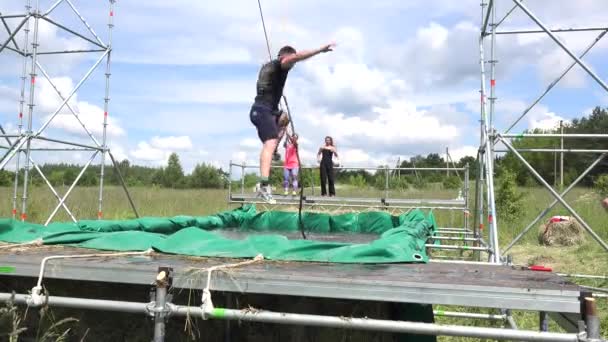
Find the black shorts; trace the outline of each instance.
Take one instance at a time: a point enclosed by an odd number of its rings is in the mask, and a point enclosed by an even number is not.
[[[278,139],[279,132],[277,120],[278,120],[278,116],[274,115],[273,111],[267,107],[254,104],[250,111],[250,121],[256,126],[259,138],[263,142],[273,139]]]

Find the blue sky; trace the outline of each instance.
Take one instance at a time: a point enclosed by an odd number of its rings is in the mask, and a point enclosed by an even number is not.
[[[303,158],[310,163],[314,161],[314,152],[326,134],[335,137],[345,165],[378,165],[420,153],[441,152],[448,146],[456,158],[475,152],[478,140],[479,100],[478,50],[479,0],[380,0],[376,1],[262,0],[273,50],[288,43],[298,49],[315,48],[334,39],[338,45],[335,51],[304,62],[291,72],[286,88],[298,133],[302,138]],[[109,145],[117,156],[143,165],[163,165],[171,152],[178,152],[187,171],[203,160],[225,168],[229,160],[256,163],[260,143],[247,115],[254,95],[258,69],[267,57],[256,0],[202,1],[120,0],[116,4],[112,62]],[[545,35],[498,36],[497,53],[497,125],[504,129],[571,60]],[[560,120],[578,117],[596,105],[608,105],[606,93],[577,66],[517,127],[517,131],[532,127],[550,128]],[[526,1],[531,10],[551,27],[596,26],[606,22],[608,10],[601,0],[553,0],[551,8],[542,6],[546,1]],[[0,124],[15,131],[21,59],[5,51],[0,54]],[[104,81],[103,64],[70,102],[97,137],[101,130]],[[64,93],[69,92],[98,55],[71,55],[67,58],[42,58],[42,63]],[[72,1],[104,42],[107,38],[107,2]],[[44,48],[70,48],[86,46],[78,39],[44,24],[40,28]],[[59,101],[49,84],[38,83],[35,126],[54,110]],[[46,135],[87,141],[66,111],[62,111]],[[608,43],[602,40],[585,60],[601,76],[607,76]],[[599,32],[560,34],[560,38],[579,54]],[[81,33],[88,33],[64,2],[50,16]],[[519,10],[501,25],[503,29],[534,28],[534,24]],[[84,162],[86,154],[55,154],[38,156],[40,161]],[[24,10],[18,0],[0,4],[1,13],[14,13]],[[511,1],[498,0],[498,18],[513,6]],[[0,40],[4,40],[7,33],[0,31]],[[44,9],[51,1],[41,0]]]

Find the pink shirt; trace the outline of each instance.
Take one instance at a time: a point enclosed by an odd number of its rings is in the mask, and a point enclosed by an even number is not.
[[[286,146],[284,168],[288,169],[292,169],[300,167],[299,166],[298,161],[296,153],[296,148],[293,144],[289,144]]]

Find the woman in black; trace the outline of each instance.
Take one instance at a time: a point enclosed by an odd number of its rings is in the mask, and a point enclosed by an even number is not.
[[[318,150],[317,158],[320,163],[321,192],[322,197],[327,195],[326,183],[329,185],[329,196],[331,197],[335,196],[334,175],[333,169],[334,165],[332,158],[334,156],[338,157],[337,150],[334,144],[332,137],[328,136],[325,139],[325,144]]]

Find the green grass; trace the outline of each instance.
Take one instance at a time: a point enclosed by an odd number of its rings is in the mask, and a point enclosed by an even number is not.
[[[567,273],[608,274],[608,255],[588,234],[586,243],[578,247],[542,247],[537,244],[538,223],[509,253],[513,255],[516,264],[541,264],[552,267],[555,271]],[[178,190],[155,188],[130,188],[133,198],[142,216],[205,215],[228,209],[226,190]],[[513,222],[499,222],[501,247],[505,247],[552,199],[549,193],[539,188],[521,189],[525,194],[523,214]],[[569,202],[603,239],[608,240],[608,213],[599,205],[600,197],[584,188],[575,188],[566,198]],[[69,206],[78,218],[96,218],[99,193],[97,188],[76,188],[68,201]],[[134,217],[121,188],[115,187],[107,187],[104,192],[104,219],[120,219]],[[43,222],[58,200],[45,188],[37,187],[32,189],[31,200],[28,201],[28,216],[30,221]],[[430,190],[391,191],[390,196],[396,198],[455,198],[458,192],[437,189]],[[521,311],[513,313],[521,329],[538,330],[538,314]],[[438,223],[443,226],[462,226],[463,213],[455,212],[435,211]],[[383,191],[355,189],[347,186],[337,188],[338,196],[365,197],[384,197]],[[12,189],[0,187],[0,217],[7,217],[11,216],[12,200]],[[606,299],[598,299],[602,316],[603,337],[608,335],[608,305]],[[483,321],[476,322],[458,319],[438,318],[439,323],[488,325]],[[599,287],[608,287],[608,283],[604,281],[589,281],[575,280],[583,284]],[[566,210],[558,205],[548,215],[569,215]],[[69,220],[62,209],[55,220]],[[462,311],[464,308],[444,307],[436,307],[441,310]],[[465,341],[471,339],[451,338],[441,338],[440,341]],[[552,331],[560,331],[553,322],[551,326]],[[490,310],[477,310],[477,312],[490,312]],[[66,189],[57,189],[62,194]]]

